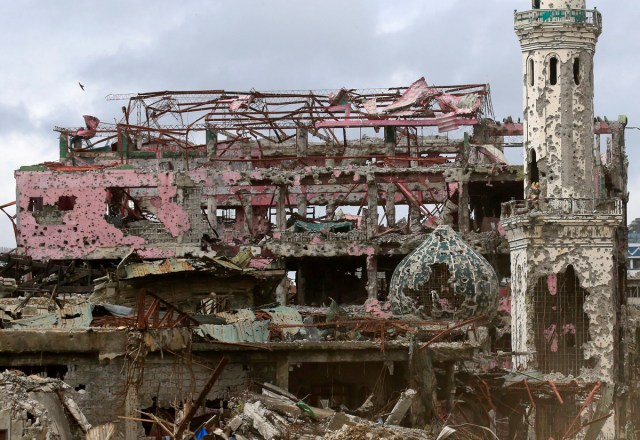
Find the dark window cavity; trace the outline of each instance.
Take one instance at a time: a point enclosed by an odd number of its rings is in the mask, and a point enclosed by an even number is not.
[[[529,175],[529,179],[531,183],[539,183],[540,175],[539,170],[537,164],[537,156],[535,151],[536,150],[532,149],[530,150],[528,167]]]
[[[558,81],[558,60],[555,56],[550,58],[549,65],[550,74],[549,77],[549,81],[551,85],[556,85]]]
[[[535,73],[535,69],[534,60],[530,58],[528,63],[528,67],[527,72],[529,84],[532,86],[535,84],[535,76],[534,78]]]
[[[573,71],[574,81],[576,85],[580,85],[581,70],[580,63],[580,59],[575,57],[573,67]]]
[[[33,212],[31,213],[39,212],[43,210],[43,198],[41,197],[31,197],[29,200],[28,211]]]
[[[68,211],[73,210],[74,207],[76,202],[76,196],[60,196],[58,200],[57,206],[60,211]]]

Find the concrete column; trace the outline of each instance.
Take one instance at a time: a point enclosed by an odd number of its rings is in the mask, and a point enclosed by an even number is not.
[[[242,202],[244,214],[244,228],[246,236],[253,236],[254,216],[252,201],[252,196],[248,193],[244,193],[242,196]]]
[[[135,418],[139,418],[140,415],[138,411],[139,407],[138,396],[138,387],[134,384],[132,382],[126,390],[124,406],[124,413],[125,417]],[[124,436],[125,440],[138,440],[139,426],[139,422],[125,419],[124,424]]]
[[[297,206],[298,214],[303,217],[306,218],[307,211],[307,207],[308,203],[307,202],[306,195],[304,194],[298,194],[297,197]]]
[[[385,145],[386,155],[391,157],[395,156],[396,138],[396,131],[395,127],[384,127],[384,141]]]
[[[447,380],[446,389],[447,407],[448,411],[452,411],[454,407],[455,401],[456,388],[455,375],[455,362],[450,362],[446,364],[446,372]]]
[[[297,305],[305,305],[306,297],[305,299],[306,283],[306,278],[305,273],[303,268],[304,264],[301,264],[298,269],[296,273],[296,279],[297,301]]]
[[[429,349],[420,349],[417,340],[412,339],[409,354],[409,388],[418,392],[413,401],[411,413],[411,425],[415,428],[423,428],[427,424],[431,424],[433,417],[434,419],[437,399],[437,382],[433,368],[432,356]]]
[[[421,230],[420,217],[420,210],[414,203],[409,203],[409,228],[412,233],[419,232]]]
[[[470,230],[470,223],[469,218],[470,214],[469,209],[470,198],[469,193],[469,186],[468,182],[460,182],[459,189],[458,217],[458,229],[460,233],[468,233]]]
[[[387,184],[386,189],[386,198],[385,209],[388,227],[395,227],[396,223],[395,216],[396,218],[396,212],[394,198],[395,198],[396,186],[393,184]]]
[[[308,141],[308,130],[304,128],[297,128],[296,131],[297,157],[304,157],[307,155]]]
[[[289,385],[289,363],[288,358],[285,354],[284,356],[278,359],[276,363],[276,376],[275,381],[276,386],[288,391]]]
[[[242,169],[247,170],[252,168],[252,161],[251,163],[252,155],[252,145],[254,145],[250,142],[246,141],[241,143],[241,149],[244,162],[241,162],[242,166]]]
[[[366,265],[367,281],[366,288],[368,296],[368,299],[376,299],[378,294],[377,271],[377,256],[373,255],[366,256]]]
[[[208,221],[213,229],[220,235],[221,235],[218,230],[219,224],[218,226],[216,211],[217,213],[217,201],[215,196],[207,196],[207,215]]]
[[[217,131],[206,129],[206,137],[207,157],[210,159],[216,157],[216,152],[218,140],[218,135]]]
[[[287,305],[287,301],[289,289],[289,278],[285,275],[280,282],[276,288],[276,300],[280,305],[285,306]]]
[[[368,216],[367,220],[368,224],[367,229],[367,234],[368,238],[376,236],[378,232],[378,188],[376,183],[372,181],[373,182],[368,182],[367,197],[367,202]]]
[[[418,156],[418,148],[417,144],[413,145],[411,144],[411,140],[410,136],[407,136],[407,150],[410,158],[417,158]],[[416,160],[411,160],[409,165],[413,168],[417,167],[421,164]]]
[[[276,226],[278,230],[282,230],[286,229],[286,187],[282,185],[277,188],[277,192],[276,221]]]
[[[330,199],[327,203],[326,208],[326,218],[329,220],[333,220],[336,208],[336,202],[334,199]]]

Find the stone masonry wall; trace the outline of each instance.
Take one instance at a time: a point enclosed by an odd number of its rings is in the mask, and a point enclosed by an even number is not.
[[[62,380],[77,390],[71,395],[78,404],[90,423],[94,425],[117,420],[117,416],[124,414],[125,389],[124,360],[116,360],[106,364],[88,364],[68,365],[69,370]],[[147,408],[153,405],[153,398],[157,397],[157,406],[171,409],[175,400],[193,393],[195,399],[210,377],[212,371],[201,366],[193,364],[191,370],[184,364],[165,354],[165,359],[151,359],[146,362],[143,382],[138,394],[139,408]],[[247,386],[249,378],[249,369],[241,364],[229,363],[207,397],[208,400],[227,398],[229,394],[243,389]],[[215,365],[216,360],[212,359],[211,364]]]

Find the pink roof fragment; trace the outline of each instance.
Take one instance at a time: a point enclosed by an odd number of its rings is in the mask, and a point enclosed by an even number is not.
[[[429,87],[424,76],[410,85],[400,98],[385,108],[384,111],[389,112],[413,106],[415,104],[425,107],[429,100],[438,95],[440,92]]]
[[[253,100],[253,96],[251,95],[241,95],[236,99],[232,100],[229,105],[229,110],[232,112],[236,112],[242,108],[247,109]]]
[[[447,94],[443,94],[436,97],[442,111],[445,112],[450,112],[459,115],[470,115],[475,113],[480,107],[482,103],[481,97],[477,94],[473,93],[467,95],[459,96]]]
[[[100,120],[96,117],[88,115],[83,115],[85,122],[86,128],[81,128],[76,131],[76,136],[79,136],[85,139],[89,139],[95,136],[97,131],[97,128],[100,122]]]

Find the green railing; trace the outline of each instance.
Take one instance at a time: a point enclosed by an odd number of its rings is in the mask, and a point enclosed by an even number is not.
[[[533,10],[515,13],[515,24],[516,28],[539,24],[547,24],[551,25],[566,24],[580,24],[594,27],[601,28],[602,24],[602,20],[600,12],[596,10],[564,10],[550,9],[548,10]]]

